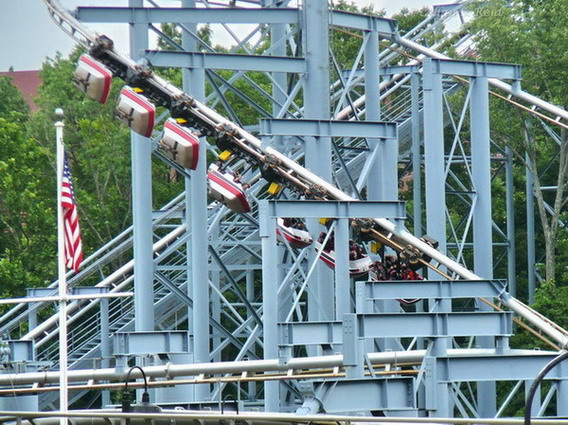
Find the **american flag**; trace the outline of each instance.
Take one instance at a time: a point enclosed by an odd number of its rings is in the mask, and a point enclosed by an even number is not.
[[[62,190],[61,207],[63,211],[63,224],[64,234],[65,256],[65,261],[67,268],[73,269],[77,273],[83,259],[82,245],[78,214],[68,162],[65,156],[62,183]]]

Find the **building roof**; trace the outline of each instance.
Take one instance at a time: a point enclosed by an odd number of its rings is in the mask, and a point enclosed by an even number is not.
[[[38,96],[38,88],[41,83],[41,80],[39,76],[39,69],[34,71],[22,71],[0,72],[0,75],[5,75],[12,78],[12,83],[22,92],[24,99],[33,111],[37,110],[37,106],[33,103],[33,97]]]

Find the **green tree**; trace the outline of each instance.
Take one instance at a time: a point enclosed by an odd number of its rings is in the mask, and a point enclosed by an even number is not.
[[[523,89],[559,105],[568,106],[568,88],[565,83],[568,78],[568,41],[565,30],[568,25],[568,3],[564,0],[514,0],[506,2],[494,0],[476,11],[477,16],[471,28],[475,32],[477,50],[483,60],[520,63],[523,67]],[[565,130],[561,131],[559,143],[555,144],[535,120],[529,120],[522,112],[511,113],[511,108],[506,104],[507,112],[503,110],[504,105],[495,105],[493,119],[495,133],[498,138],[512,147],[520,161],[524,162],[529,170],[535,183],[535,193],[546,253],[545,272],[547,281],[554,281],[556,277],[558,242],[566,237],[561,225],[561,215],[568,202],[566,186],[568,178],[568,134]],[[541,186],[557,186],[556,192],[543,192]],[[552,206],[552,212],[547,210],[547,204]],[[542,173],[545,166],[549,172]]]
[[[2,102],[0,102],[0,117],[13,121],[21,122],[27,120],[29,112],[29,108],[24,99],[21,92],[12,84],[12,79],[7,76],[0,76],[0,93],[2,93]]]
[[[4,118],[0,118],[0,174],[0,296],[8,297],[17,294],[22,295],[23,288],[42,285],[56,273],[55,259],[57,250],[55,224],[55,186],[51,168],[46,160],[45,152],[35,141],[27,136],[24,126],[18,122],[11,122]]]

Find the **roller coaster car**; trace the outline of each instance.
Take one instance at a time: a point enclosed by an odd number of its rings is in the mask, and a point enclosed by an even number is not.
[[[302,222],[297,219],[282,218],[278,218],[277,221],[276,235],[278,240],[283,243],[286,240],[291,247],[300,249],[308,246],[313,243],[313,239],[305,229]]]
[[[354,278],[362,276],[368,273],[372,264],[372,260],[368,256],[363,254],[362,257],[349,261],[349,269],[350,277]],[[335,251],[331,250],[331,251],[323,249],[320,259],[331,269],[335,269]],[[314,245],[318,252],[321,248],[321,243],[315,240]]]
[[[235,212],[240,213],[250,212],[251,208],[242,183],[235,181],[235,176],[228,172],[220,170],[216,164],[211,164],[208,171],[209,193],[212,197],[222,203]]]
[[[164,126],[164,132],[160,144],[169,158],[184,167],[193,170],[196,168],[199,154],[199,140],[197,136],[187,128],[180,125],[173,119],[168,119]]]
[[[115,111],[115,115],[118,119],[126,124],[135,132],[145,137],[150,137],[154,127],[156,109],[154,105],[144,96],[135,92],[131,87],[126,86],[121,89],[117,107]]]
[[[80,58],[72,79],[75,85],[88,97],[102,104],[106,103],[110,92],[112,78],[112,74],[110,70],[87,54],[83,54]]]

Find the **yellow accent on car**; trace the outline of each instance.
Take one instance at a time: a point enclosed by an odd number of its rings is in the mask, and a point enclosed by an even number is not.
[[[231,151],[227,150],[225,150],[219,154],[219,159],[222,161],[226,161],[233,155]]]
[[[281,189],[282,186],[280,184],[273,182],[269,185],[268,192],[268,193],[272,195],[276,195]]]
[[[381,248],[382,248],[383,244],[377,241],[372,241],[370,244],[370,251],[375,254],[378,253]]]

